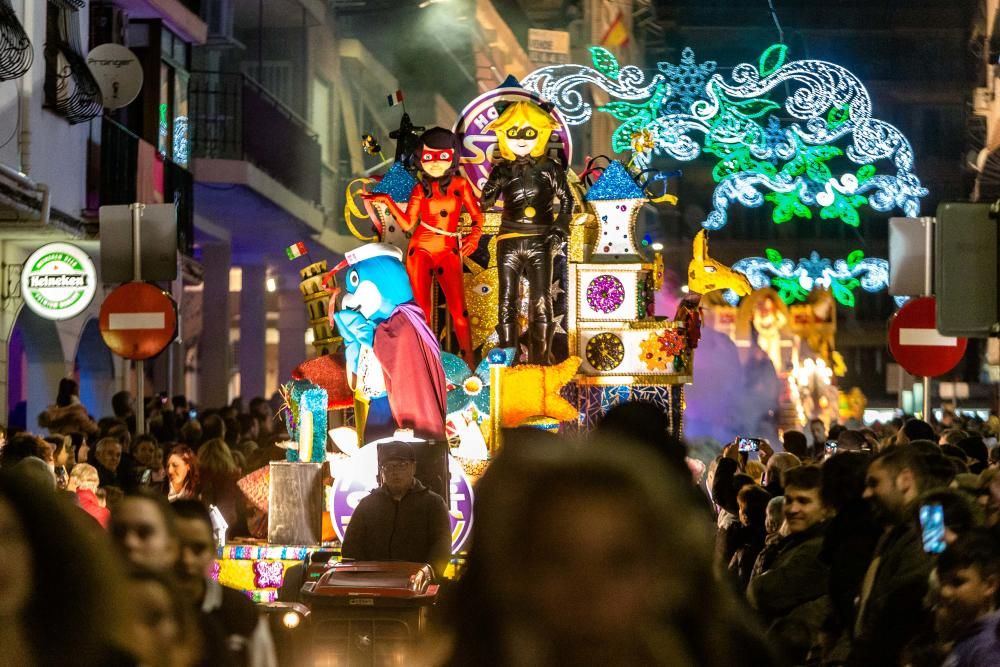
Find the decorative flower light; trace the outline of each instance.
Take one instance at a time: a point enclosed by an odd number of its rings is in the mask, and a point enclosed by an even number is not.
[[[666,371],[669,365],[673,360],[673,355],[669,354],[664,348],[661,341],[661,337],[655,333],[651,333],[646,339],[640,342],[640,360],[645,364],[647,369],[651,371]]]
[[[490,365],[510,366],[513,361],[514,353],[513,349],[493,348],[480,363],[474,374],[463,359],[450,353],[442,352],[442,363],[448,384],[452,387],[447,393],[447,415],[461,413],[473,407],[481,419],[490,415]]]
[[[612,313],[622,305],[625,297],[625,290],[621,280],[611,274],[603,274],[594,278],[587,287],[586,294],[588,305],[595,311],[606,314]]]
[[[862,250],[855,250],[844,259],[831,260],[822,257],[814,250],[808,258],[801,258],[798,262],[782,257],[778,251],[769,248],[766,252],[767,257],[749,257],[741,260],[732,265],[732,269],[745,275],[754,289],[773,287],[786,304],[806,301],[812,289],[829,289],[840,304],[850,308],[855,305],[854,290],[859,286],[869,292],[877,292],[887,288],[889,276],[887,259],[865,258]],[[735,306],[741,298],[730,290],[723,292],[724,300]]]
[[[553,103],[569,124],[586,123],[594,110],[577,87],[590,83],[609,94],[612,100],[596,108],[622,122],[611,137],[614,151],[634,150],[633,164],[642,170],[658,155],[688,162],[704,154],[718,158],[712,173],[717,183],[713,196],[713,209],[701,225],[716,230],[727,224],[727,208],[733,202],[749,207],[772,203],[772,220],[779,224],[795,218],[812,218],[815,209],[823,219],[838,219],[851,226],[859,225],[858,209],[866,204],[883,213],[899,208],[907,217],[919,216],[919,200],[928,194],[913,171],[913,149],[896,127],[872,117],[871,96],[856,76],[842,66],[819,60],[786,61],[787,46],[774,44],[762,54],[757,65],[746,63],[734,67],[728,80],[715,71],[714,61],[698,65],[690,48],[683,51],[680,65],[658,63],[659,72],[648,79],[637,66],[621,66],[613,54],[600,47],[591,47],[593,67],[573,64],[555,65],[538,69],[523,80],[521,85]],[[774,113],[783,107],[767,95],[789,90],[783,110],[795,120],[784,127]],[[830,161],[845,157],[852,164],[835,174]],[[652,137],[654,148],[640,151],[636,137]],[[875,163],[887,161],[895,173],[879,173]]]

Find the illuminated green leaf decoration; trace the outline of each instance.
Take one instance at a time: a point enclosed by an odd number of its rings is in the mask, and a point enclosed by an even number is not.
[[[843,106],[833,105],[827,113],[827,124],[830,129],[833,129],[847,122],[850,118],[850,104],[844,104]]]
[[[830,286],[832,294],[838,302],[846,307],[853,307],[855,303],[854,289],[860,284],[858,280],[853,278],[846,280],[835,280],[831,282]]]
[[[857,211],[859,207],[866,205],[868,201],[866,197],[861,195],[846,196],[835,190],[833,190],[834,200],[830,205],[822,207],[820,214],[823,219],[839,219],[850,226],[858,227],[860,223],[860,218]]]
[[[748,118],[759,118],[781,107],[777,103],[769,99],[764,98],[762,99],[753,99],[734,101],[728,103],[729,108],[735,113]]]
[[[772,248],[767,248],[765,253],[768,259],[776,268],[780,267],[781,263],[783,259],[782,255],[776,250]]]
[[[875,166],[868,164],[860,167],[856,172],[856,176],[860,185],[872,178],[876,172]]]
[[[853,251],[847,256],[846,261],[850,269],[853,269],[865,256],[862,250],[858,249],[858,250]]]
[[[590,51],[595,69],[601,73],[611,78],[617,78],[620,70],[620,66],[615,56],[611,52],[604,48],[599,46],[591,46]]]
[[[802,287],[799,281],[795,278],[783,277],[779,276],[772,279],[771,284],[773,288],[777,290],[780,298],[787,304],[791,304],[800,301],[805,301],[809,295],[809,291]]]
[[[772,220],[777,224],[781,224],[789,221],[794,217],[806,219],[812,219],[812,211],[804,204],[800,200],[797,192],[770,192],[765,195],[765,200],[774,204],[775,206],[772,212]]]
[[[781,67],[785,62],[787,54],[787,46],[780,44],[775,44],[770,47],[760,56],[758,68],[762,77],[767,77]]]

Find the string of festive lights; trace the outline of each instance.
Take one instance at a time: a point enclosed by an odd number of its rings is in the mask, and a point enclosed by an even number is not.
[[[728,81],[716,71],[716,62],[697,63],[692,49],[683,49],[680,64],[658,63],[659,72],[648,78],[637,66],[621,66],[613,54],[600,47],[591,47],[592,66],[569,64],[544,67],[528,75],[521,84],[554,104],[570,124],[586,123],[594,111],[578,88],[590,84],[606,92],[612,99],[596,108],[622,122],[611,136],[615,152],[633,151],[632,164],[641,171],[658,155],[688,162],[704,154],[719,159],[712,172],[717,184],[712,198],[713,208],[701,224],[708,229],[719,229],[727,223],[727,208],[734,202],[750,208],[772,203],[772,219],[777,225],[795,218],[811,219],[816,209],[821,219],[838,220],[855,227],[860,223],[858,209],[866,205],[884,213],[898,208],[908,217],[919,216],[919,200],[928,194],[913,171],[913,149],[898,128],[871,116],[871,98],[859,79],[843,66],[819,60],[786,61],[788,47],[778,43],[765,50],[756,65],[745,63],[733,68]],[[795,120],[784,126],[774,113],[782,109]],[[783,106],[768,97],[769,93],[787,91]],[[875,163],[889,163],[896,173],[879,173]],[[835,174],[835,160],[846,166]]]
[[[866,291],[874,293],[887,288],[889,279],[888,261],[880,258],[866,258],[861,250],[855,250],[844,259],[833,260],[822,257],[814,250],[808,258],[802,258],[797,261],[783,257],[775,249],[767,249],[765,257],[749,257],[736,262],[731,268],[745,275],[754,289],[773,287],[786,304],[806,301],[813,289],[829,289],[837,302],[846,307],[852,307],[856,304],[854,290],[859,286]],[[741,300],[732,290],[726,290],[722,297],[733,306]]]

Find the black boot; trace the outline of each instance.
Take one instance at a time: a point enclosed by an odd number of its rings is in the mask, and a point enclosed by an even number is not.
[[[549,343],[550,335],[550,330],[554,328],[551,323],[543,322],[533,322],[529,326],[528,364],[550,365],[550,347]]]

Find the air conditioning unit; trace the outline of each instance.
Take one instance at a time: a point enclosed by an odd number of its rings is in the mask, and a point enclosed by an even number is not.
[[[216,47],[245,48],[243,44],[235,38],[234,29],[236,5],[236,0],[203,0],[201,7],[201,14],[208,27],[208,45]]]

